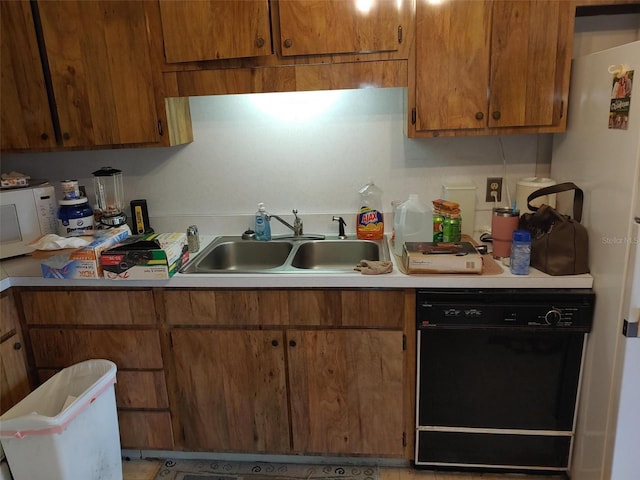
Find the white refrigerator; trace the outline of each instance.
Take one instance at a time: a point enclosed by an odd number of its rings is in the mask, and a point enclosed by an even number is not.
[[[592,332],[588,336],[585,363],[581,387],[571,474],[572,480],[637,480],[640,476],[640,348],[640,338],[622,335],[624,320],[636,325],[640,315],[640,257],[637,219],[640,213],[640,41],[573,59],[567,133],[554,135],[551,175],[557,182],[572,181],[584,190],[585,200],[582,222],[589,230],[589,259],[596,295],[596,305]],[[619,69],[623,63],[636,77],[630,96],[627,129],[609,128],[609,115],[612,99],[616,94],[611,71]],[[570,213],[571,194],[557,198],[559,210]]]

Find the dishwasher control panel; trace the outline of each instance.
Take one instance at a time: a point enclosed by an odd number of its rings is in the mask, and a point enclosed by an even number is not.
[[[560,328],[585,331],[589,331],[592,323],[595,294],[589,289],[554,290],[550,291],[538,289],[494,289],[482,290],[460,289],[434,290],[417,290],[416,320],[418,328],[451,327],[481,328],[504,327]]]

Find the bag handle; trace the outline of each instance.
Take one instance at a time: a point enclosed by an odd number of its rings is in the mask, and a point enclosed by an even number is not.
[[[582,213],[584,196],[583,190],[572,182],[566,182],[539,189],[530,194],[527,199],[527,207],[533,211],[537,211],[539,207],[533,206],[531,205],[531,201],[535,199],[546,195],[568,191],[574,191],[573,217],[577,222],[581,222]]]

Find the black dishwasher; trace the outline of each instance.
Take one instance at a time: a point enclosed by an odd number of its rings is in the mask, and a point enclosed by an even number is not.
[[[591,328],[595,296],[590,289],[543,290],[539,289],[436,289],[417,291],[417,330],[416,438],[415,467],[560,473],[569,471],[575,424],[575,418],[586,337]]]

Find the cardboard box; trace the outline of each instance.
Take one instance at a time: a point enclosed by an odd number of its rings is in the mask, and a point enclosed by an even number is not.
[[[103,251],[113,246],[126,239],[131,233],[130,229],[126,224],[119,227],[95,231],[94,236],[94,240],[88,245],[75,250],[68,254],[52,256],[42,261],[41,267],[43,278],[73,279],[103,278],[102,268],[100,262],[100,256]]]
[[[157,234],[151,234],[131,236],[116,246],[102,252],[101,261],[104,278],[116,280],[166,279],[171,278],[189,258],[187,238],[185,233],[167,233]]]
[[[404,242],[402,260],[404,268],[407,273],[482,273],[483,261],[481,256],[470,242],[441,243],[435,242]]]

